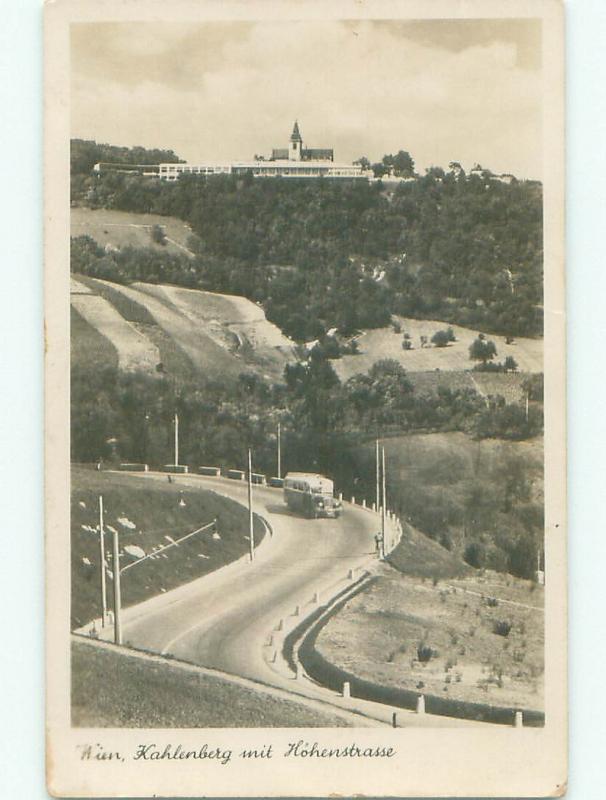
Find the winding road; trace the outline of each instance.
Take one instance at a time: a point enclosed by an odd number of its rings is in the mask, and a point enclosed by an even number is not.
[[[318,607],[318,592],[322,603],[350,584],[352,573],[360,576],[362,568],[376,562],[374,554],[374,535],[377,529],[377,517],[373,512],[345,503],[343,515],[338,519],[309,520],[290,512],[284,503],[281,490],[256,485],[253,490],[253,508],[271,527],[257,550],[254,562],[242,559],[184,586],[122,611],[123,644],[177,658],[288,691],[303,700],[326,703],[357,714],[360,725],[390,724],[393,708],[363,700],[343,698],[305,678],[299,680],[277,654],[284,631],[294,628],[298,621]],[[194,475],[180,475],[175,479],[179,485],[209,489],[244,504],[248,501],[246,483],[227,479]],[[420,716],[400,710],[408,725],[458,725],[473,724],[441,717]],[[158,473],[124,475],[125,480],[166,481],[166,475]]]
[[[173,655],[199,664],[254,679],[267,679],[267,669],[262,653],[263,641],[279,619],[292,615],[297,604],[303,607],[312,600],[315,591],[325,592],[347,576],[348,570],[368,561],[374,550],[373,538],[376,522],[370,513],[348,507],[339,519],[308,520],[290,513],[284,504],[281,490],[255,486],[253,492],[255,511],[263,517],[276,532],[274,536],[267,534],[253,563],[240,562],[235,568],[220,571],[192,584],[191,590],[176,602],[163,604],[141,616],[136,607],[123,615],[123,640],[135,646]],[[244,483],[227,479],[184,475],[176,478],[179,485],[210,489],[245,504],[248,489]],[[165,475],[147,474],[145,480],[167,480]]]

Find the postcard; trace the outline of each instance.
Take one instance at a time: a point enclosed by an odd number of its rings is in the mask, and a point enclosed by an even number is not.
[[[60,797],[531,797],[564,795],[567,781],[563,9],[555,0],[473,0],[264,1],[59,0],[46,6],[45,175],[46,368],[47,784]]]

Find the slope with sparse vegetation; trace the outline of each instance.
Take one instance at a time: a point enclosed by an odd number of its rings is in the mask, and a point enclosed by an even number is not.
[[[73,465],[71,475],[71,578],[72,628],[78,628],[101,615],[99,535],[99,496],[103,497],[105,515],[106,557],[110,574],[108,578],[108,594],[111,598],[112,532],[117,529],[120,539],[121,563],[123,567],[146,555],[152,556],[126,573],[122,586],[122,599],[125,607],[165,592],[214,570],[244,555],[248,549],[248,519],[246,510],[235,502],[209,491],[197,489],[180,489],[178,484],[145,480],[135,475],[101,472]],[[156,555],[155,551],[216,518],[218,526]],[[255,538],[259,544],[264,534],[264,525],[257,518]]]

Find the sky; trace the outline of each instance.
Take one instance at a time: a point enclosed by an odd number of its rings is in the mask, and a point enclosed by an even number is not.
[[[418,171],[459,161],[467,169],[477,163],[496,172],[508,172],[522,178],[541,178],[542,90],[540,20],[473,20],[419,21],[325,21],[169,23],[81,23],[71,26],[71,136],[113,144],[171,149],[187,161],[249,160],[256,154],[269,155],[272,147],[287,147],[294,120],[298,120],[305,147],[334,147],[336,161],[347,163],[363,155],[374,161],[402,149],[411,153]]]

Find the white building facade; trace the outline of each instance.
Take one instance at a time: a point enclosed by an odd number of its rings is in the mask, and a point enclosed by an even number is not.
[[[372,172],[364,171],[360,165],[335,163],[332,149],[311,149],[303,147],[303,141],[296,121],[288,148],[274,149],[269,159],[256,158],[250,161],[232,162],[170,163],[160,163],[158,173],[161,180],[176,181],[182,175],[188,174],[201,176],[218,175],[241,175],[250,174],[254,177],[364,179],[372,178]]]

